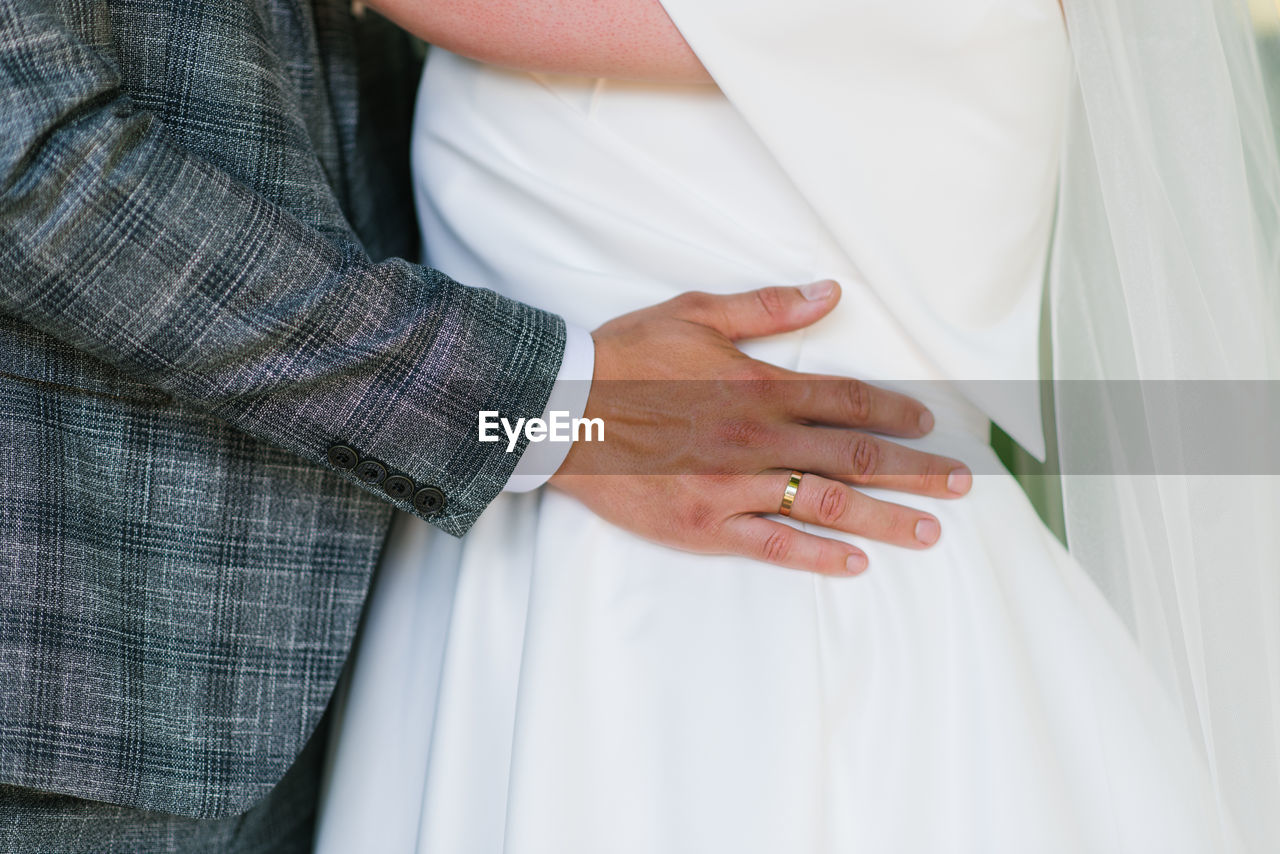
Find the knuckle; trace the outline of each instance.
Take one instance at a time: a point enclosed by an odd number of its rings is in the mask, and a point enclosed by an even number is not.
[[[738,418],[722,421],[717,430],[718,437],[723,443],[736,448],[750,448],[759,447],[767,444],[770,438],[771,431],[764,423],[751,419]]]
[[[824,487],[817,503],[815,515],[818,523],[828,527],[833,526],[844,518],[849,506],[848,490],[840,484],[830,484]]]
[[[785,562],[791,553],[794,539],[792,534],[784,530],[778,530],[770,533],[766,538],[762,547],[762,552],[764,559],[771,563],[779,564]]]
[[[761,309],[769,318],[783,318],[786,313],[787,305],[781,290],[776,288],[765,288],[756,291],[755,295]]]
[[[922,491],[928,491],[940,489],[945,489],[945,482],[949,469],[943,464],[939,462],[932,462],[923,468],[924,469],[920,478]]]
[[[905,470],[900,473],[905,479],[905,485],[907,489],[919,492],[930,492],[935,487],[938,470],[937,464],[931,457],[908,451],[902,458]]]
[[[772,411],[782,396],[779,381],[772,377],[766,369],[751,369],[749,378],[739,382],[737,391],[752,402],[752,406],[757,410]]]
[[[921,491],[934,491],[945,487],[946,478],[952,467],[945,460],[935,457],[929,457],[920,467],[918,475],[919,487]]]
[[[704,482],[705,487],[710,491],[716,493],[716,500],[722,504],[724,500],[720,493],[733,490],[740,486],[743,478],[741,474],[729,471],[714,471],[700,475]]]
[[[878,473],[881,463],[881,451],[875,440],[868,436],[860,435],[853,439],[850,455],[852,476],[860,481],[868,480]]]
[[[703,537],[713,534],[718,529],[719,520],[715,504],[705,501],[695,501],[687,510],[685,514],[685,521],[690,530],[696,535]]]
[[[670,304],[684,312],[699,314],[707,310],[711,303],[711,295],[701,291],[689,291],[679,294],[670,300]]]
[[[751,360],[742,365],[738,374],[738,379],[744,384],[746,388],[757,394],[766,394],[771,392],[778,381],[775,370],[770,366],[761,362]]]
[[[851,380],[845,384],[846,398],[846,404],[850,418],[856,423],[864,423],[870,419],[872,407],[872,398],[870,390],[865,383],[855,380]]]

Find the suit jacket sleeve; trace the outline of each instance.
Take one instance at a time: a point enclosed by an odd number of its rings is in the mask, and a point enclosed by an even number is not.
[[[213,166],[166,142],[164,127],[126,97],[114,66],[66,30],[42,0],[0,0],[0,309],[176,396],[196,403],[248,431],[359,480],[338,445],[414,481],[413,490],[437,486],[445,497],[442,510],[420,502],[430,520],[448,532],[461,535],[502,488],[520,456],[499,443],[478,442],[477,411],[494,408],[513,418],[541,414],[560,364],[565,334],[561,319],[401,260],[372,263],[349,229],[322,234]],[[412,511],[412,496],[401,493],[400,507]],[[363,484],[385,498],[384,484]]]

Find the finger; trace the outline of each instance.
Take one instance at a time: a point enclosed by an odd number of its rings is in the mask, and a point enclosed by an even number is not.
[[[691,293],[676,298],[676,305],[682,317],[715,329],[731,340],[759,337],[791,331],[810,325],[828,313],[838,301],[841,291],[836,281],[824,280],[800,287],[769,287],[741,293],[726,295]]]
[[[783,567],[833,576],[847,576],[859,574],[868,567],[867,555],[861,550],[844,542],[816,536],[776,521],[753,515],[740,515],[729,521],[724,529],[728,537],[725,547],[727,553],[743,556]]]
[[[841,482],[806,473],[801,479],[789,518],[907,548],[924,549],[937,542],[941,534],[940,522],[933,515],[923,511],[870,497]],[[791,473],[778,471],[765,473],[751,479],[754,501],[749,505],[763,513],[778,513]]]
[[[813,473],[854,485],[871,486],[939,498],[954,498],[967,494],[972,484],[972,475],[968,468],[958,460],[908,448],[865,432],[795,425],[784,429],[780,446],[790,455],[787,464],[798,470]]]
[[[832,376],[783,372],[784,386],[790,396],[789,405],[792,416],[803,421],[834,426],[855,427],[891,435],[913,438],[927,434],[934,427],[934,417],[927,407],[909,396],[857,380]]]

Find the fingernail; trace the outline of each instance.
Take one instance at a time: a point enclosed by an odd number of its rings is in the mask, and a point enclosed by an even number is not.
[[[827,279],[802,286],[800,290],[803,296],[808,300],[812,301],[823,300],[829,298],[833,292],[835,283]]]
[[[940,538],[940,527],[938,522],[933,519],[921,519],[915,524],[914,533],[916,538],[922,545],[932,545]]]
[[[920,415],[918,419],[919,430],[923,433],[928,433],[933,429],[935,422],[934,417],[930,411],[924,410]]]
[[[957,468],[950,472],[947,479],[947,487],[950,492],[957,495],[963,495],[968,491],[972,484],[972,474],[965,468]]]
[[[856,574],[865,570],[869,564],[866,556],[862,554],[852,554],[846,560],[846,570],[852,574]]]

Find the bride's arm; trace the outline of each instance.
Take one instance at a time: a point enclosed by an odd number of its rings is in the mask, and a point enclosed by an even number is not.
[[[476,60],[523,70],[668,82],[710,82],[709,76],[657,0],[367,0],[367,4],[409,31],[431,43]]]

